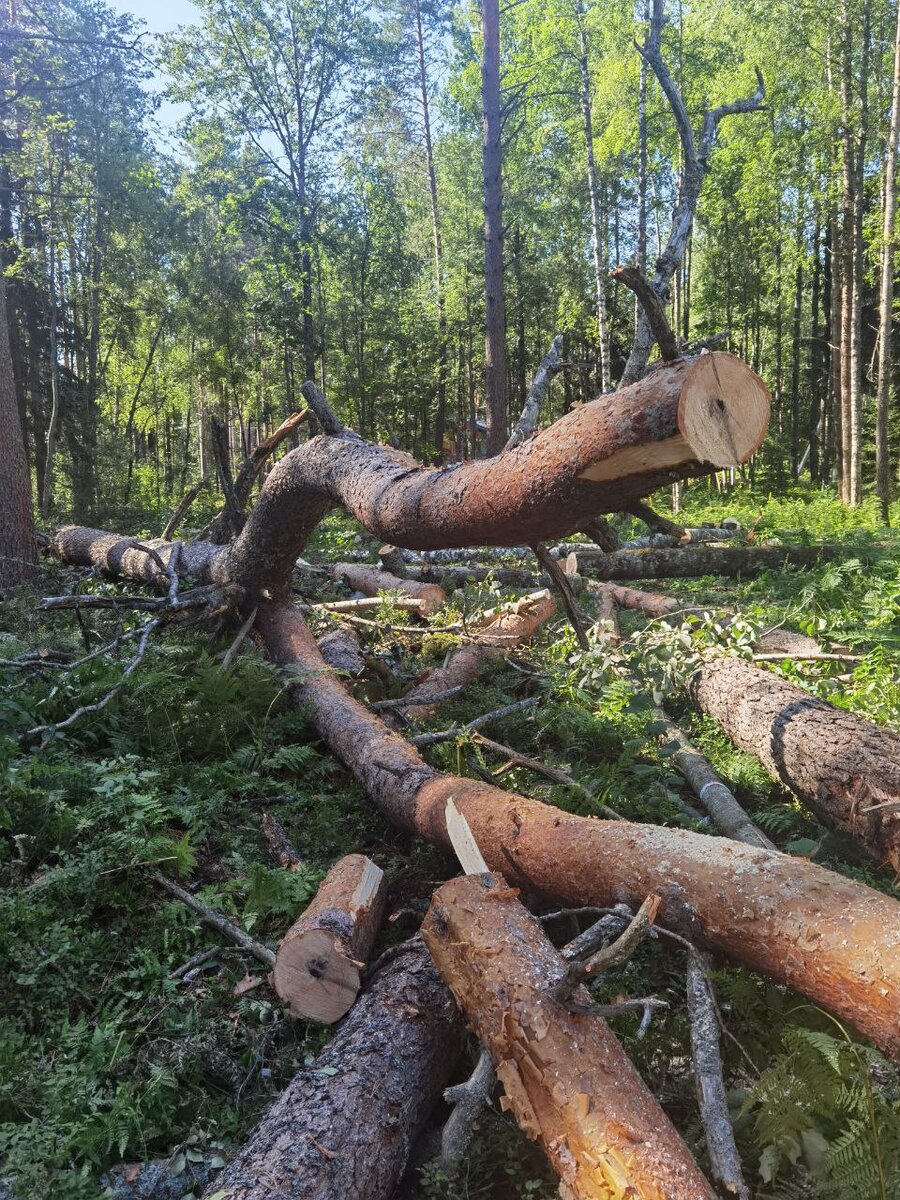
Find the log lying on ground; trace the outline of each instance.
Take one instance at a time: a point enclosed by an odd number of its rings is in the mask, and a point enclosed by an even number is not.
[[[389,1200],[404,1170],[411,1145],[448,1082],[462,1049],[462,1028],[452,998],[441,981],[422,942],[415,942],[381,969],[359,999],[331,1042],[310,1067],[299,1072],[265,1115],[244,1146],[203,1196],[207,1200],[221,1193],[233,1200]]]
[[[423,926],[423,937],[439,970],[475,1032],[491,1054],[506,1096],[500,1104],[511,1109],[524,1133],[539,1142],[562,1181],[562,1193],[573,1200],[606,1200],[623,1195],[639,1200],[714,1200],[715,1195],[687,1148],[601,1016],[572,1012],[552,996],[552,988],[567,976],[569,966],[500,875],[459,876],[437,889]],[[581,988],[578,999],[587,1004],[590,996]]]
[[[836,546],[755,546],[719,547],[698,545],[671,549],[619,550],[606,554],[598,551],[579,555],[579,572],[595,580],[605,581],[701,577],[707,575],[750,576],[788,566],[811,567],[849,555],[847,548]],[[470,566],[425,566],[408,568],[410,577],[421,580],[450,580],[460,586],[490,577],[505,586],[518,587],[549,586],[552,581],[545,575],[538,575],[524,568],[499,566],[493,567],[474,564]]]
[[[421,721],[430,720],[437,710],[436,698],[451,688],[464,686],[478,677],[489,662],[502,652],[514,649],[526,642],[555,612],[557,606],[549,591],[543,590],[525,597],[493,615],[479,628],[472,630],[473,641],[459,646],[449,654],[443,666],[426,670],[406,695],[405,710],[408,716]]]
[[[331,868],[310,905],[291,927],[279,944],[271,977],[272,985],[280,998],[289,1003],[292,1015],[326,1024],[334,1023],[347,1013],[355,1001],[360,989],[360,970],[371,952],[383,915],[386,889],[383,872],[365,855],[351,854],[340,859]]]
[[[270,473],[242,533],[213,567],[215,579],[243,588],[247,597],[284,594],[294,563],[320,519],[331,506],[342,504],[370,533],[395,546],[424,549],[478,544],[501,545],[541,542],[572,533],[596,513],[615,510],[675,480],[704,474],[746,461],[760,445],[768,423],[769,397],[764,384],[748,367],[729,354],[713,353],[662,367],[633,386],[575,409],[523,444],[496,457],[435,469],[413,469],[385,449],[348,435],[315,437],[281,460]]]
[[[402,578],[384,570],[347,563],[336,563],[329,569],[332,578],[367,596],[376,596],[385,591],[399,591],[405,595],[421,601],[421,613],[427,617],[446,603],[446,594],[440,586]]]
[[[512,882],[572,905],[609,906],[622,900],[637,908],[652,890],[663,895],[657,923],[698,936],[700,943],[792,987],[856,1027],[886,1052],[900,1057],[900,905],[891,898],[805,860],[689,831],[578,817],[473,780],[442,774],[429,767],[409,744],[346,694],[338,681],[322,673],[322,659],[302,616],[288,604],[262,603],[256,629],[272,660],[301,674],[291,693],[330,748],[352,771],[378,808],[395,824],[448,847],[445,812],[450,797],[466,819],[488,863]]]
[[[704,664],[690,681],[690,697],[701,710],[714,717],[737,746],[756,755],[773,776],[800,797],[826,825],[855,839],[875,861],[900,871],[900,736],[811,695],[772,672],[754,666],[741,659],[729,658]]]

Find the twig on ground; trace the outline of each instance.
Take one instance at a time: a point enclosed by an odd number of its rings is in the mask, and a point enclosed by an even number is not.
[[[724,1192],[741,1200],[749,1200],[750,1192],[744,1180],[728,1108],[720,1046],[718,1014],[707,956],[693,948],[687,954],[686,985],[694,1075],[700,1112],[708,1150],[712,1179]]]
[[[324,611],[329,612],[349,612],[376,609],[386,605],[402,610],[415,611],[422,611],[423,601],[416,597],[392,597],[380,596],[370,597],[366,596],[353,599],[323,602],[310,605],[299,605],[302,610],[312,612]]]
[[[534,707],[539,703],[539,697],[530,697],[484,714],[463,725],[454,725],[443,731],[422,734],[410,739],[411,744],[418,747],[425,747],[454,739],[472,732],[487,724],[507,717]]]
[[[471,736],[475,743],[507,759],[508,765],[521,767],[541,775],[558,784],[572,788],[578,791],[593,803],[597,800],[590,790],[574,778],[569,772],[523,754],[503,744],[494,741],[475,731]],[[612,819],[622,819],[622,817],[606,804],[600,806],[601,814]]]
[[[422,704],[421,698],[410,698],[405,696],[393,699],[384,699],[372,702],[368,706],[371,711],[376,712],[401,710],[406,707]],[[445,701],[457,695],[465,689],[466,684],[460,684],[428,695],[428,704]]]
[[[273,951],[254,939],[222,914],[214,911],[193,895],[159,871],[152,871],[151,877],[157,885],[199,915],[205,924],[213,928],[251,954],[259,961],[272,968],[275,962],[275,955]]]
[[[444,1101],[454,1107],[442,1130],[439,1165],[449,1173],[453,1172],[466,1152],[471,1141],[477,1119],[490,1103],[490,1096],[496,1081],[496,1075],[490,1053],[482,1047],[476,1065],[469,1078],[463,1083],[449,1087],[444,1092]]]
[[[554,998],[566,1003],[578,986],[597,975],[618,965],[632,955],[640,943],[650,934],[661,900],[659,894],[651,893],[645,900],[622,934],[611,943],[603,946],[587,958],[572,962],[566,975],[555,984],[553,990]]]

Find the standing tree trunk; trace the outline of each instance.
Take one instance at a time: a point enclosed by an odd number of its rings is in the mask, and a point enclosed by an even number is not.
[[[588,48],[583,9],[580,0],[577,12],[579,40],[579,63],[581,79],[581,100],[586,148],[587,175],[591,210],[592,235],[598,333],[601,368],[601,390],[605,393],[611,391],[610,364],[610,343],[607,319],[607,308],[605,282],[607,270],[603,257],[602,227],[599,190],[595,166],[593,139]]]
[[[483,186],[485,249],[485,302],[486,306],[485,377],[487,420],[487,457],[503,451],[508,435],[508,397],[506,331],[506,309],[504,283],[502,191],[502,122],[500,100],[500,21],[499,0],[482,0],[483,53],[482,67],[483,157]]]
[[[888,524],[891,486],[888,433],[892,363],[894,238],[896,203],[895,189],[898,136],[900,129],[900,6],[898,6],[894,51],[894,66],[890,126],[885,168],[884,196],[883,244],[879,304],[879,336],[880,350],[877,392],[876,445],[876,489],[882,520]]]
[[[414,9],[418,62],[418,77],[426,158],[426,168],[431,209],[436,300],[438,315],[438,361],[437,402],[434,431],[434,446],[438,456],[443,456],[446,425],[447,385],[449,372],[447,322],[443,278],[443,256],[441,228],[431,126],[422,13],[420,0],[414,0]]]
[[[6,282],[0,273],[0,589],[31,579],[35,573],[30,565],[38,560],[34,531],[30,474],[14,381],[6,303]]]

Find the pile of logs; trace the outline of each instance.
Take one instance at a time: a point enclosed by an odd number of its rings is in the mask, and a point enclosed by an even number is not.
[[[730,1195],[747,1196],[728,1120],[708,962],[710,954],[760,972],[851,1024],[885,1053],[900,1058],[900,908],[892,898],[811,862],[778,852],[666,713],[656,714],[695,799],[726,836],[573,815],[497,787],[487,771],[477,779],[442,773],[418,751],[461,730],[406,738],[384,720],[427,721],[481,673],[527,643],[556,613],[555,589],[571,622],[579,624],[578,592],[601,603],[595,638],[621,642],[617,612],[624,606],[672,620],[687,609],[673,598],[608,584],[615,579],[754,570],[827,558],[828,548],[717,546],[656,518],[643,499],[662,485],[745,462],[760,444],[768,418],[768,393],[753,372],[730,355],[716,353],[662,364],[637,383],[583,407],[493,459],[428,471],[343,429],[314,388],[303,389],[325,432],[286,455],[272,470],[231,544],[147,542],[74,526],[57,531],[51,549],[62,561],[147,583],[160,593],[137,606],[150,611],[132,672],[152,635],[187,612],[226,615],[239,630],[225,663],[248,633],[285,674],[289,697],[390,822],[458,854],[466,874],[438,888],[419,934],[365,966],[379,936],[386,887],[379,867],[360,854],[335,863],[312,903],[272,951],[221,919],[205,918],[271,968],[270,983],[296,1018],[344,1024],[318,1059],[299,1073],[207,1194],[223,1200],[262,1200],[263,1196],[389,1200],[423,1124],[458,1070],[463,1015],[483,1051],[470,1081],[452,1086],[454,1155],[498,1084],[502,1104],[543,1148],[568,1197],[694,1200],[716,1194],[605,1021],[612,1013],[592,1000],[589,981],[623,962],[641,940],[663,941],[684,950],[693,1060],[713,1182]],[[856,840],[878,867],[900,868],[900,738],[797,689],[772,671],[729,656],[705,661],[689,686],[692,699],[827,823]],[[517,601],[456,627],[460,644],[398,696],[367,703],[355,695],[369,663],[345,625],[317,642],[302,614],[330,610],[344,622],[370,624],[359,603],[394,597],[421,631],[448,600],[442,585],[482,574],[531,591]],[[319,519],[340,504],[383,540],[382,567],[339,563],[329,573],[363,597],[300,607],[291,598],[295,565]],[[402,552],[517,545],[523,541],[544,570],[410,560]],[[595,921],[558,951],[522,898],[549,897]],[[615,550],[601,512],[634,511],[674,544]],[[543,542],[582,531],[607,547],[550,552]],[[641,1010],[643,1027],[660,1001],[636,996],[615,1010]],[[297,857],[270,823],[266,833],[285,865]],[[468,736],[488,717],[535,706],[533,696],[461,728]],[[196,897],[159,876],[168,893],[197,909]],[[510,764],[542,769],[538,760],[511,751]],[[555,767],[555,782],[577,783]]]

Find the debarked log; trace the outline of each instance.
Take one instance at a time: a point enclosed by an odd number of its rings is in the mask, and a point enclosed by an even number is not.
[[[322,659],[302,616],[288,604],[262,603],[256,629],[272,660],[298,675],[292,694],[318,733],[356,776],[374,803],[394,823],[449,848],[444,810],[450,797],[466,819],[489,866],[513,883],[571,905],[609,906],[621,901],[637,908],[652,890],[662,895],[657,923],[698,938],[699,943],[788,985],[851,1024],[888,1053],[900,1058],[900,905],[891,898],[808,861],[725,839],[682,830],[580,817],[470,779],[443,774],[428,766],[409,744],[346,694],[338,681],[322,673]]]
[[[414,1140],[445,1087],[462,1051],[462,1027],[453,1000],[439,977],[424,945],[417,939],[378,971],[332,1040],[310,1066],[300,1071],[271,1107],[238,1154],[204,1194],[204,1200],[219,1196],[232,1200],[389,1200],[403,1172]]]
[[[774,673],[735,657],[704,663],[690,681],[690,696],[700,709],[714,717],[739,748],[756,755],[771,774],[802,799],[826,825],[855,839],[874,860],[900,871],[900,735],[813,696]]]
[[[383,871],[365,855],[350,854],[337,861],[329,871],[312,902],[287,932],[278,947],[271,977],[273,987],[280,998],[289,1003],[292,1016],[331,1024],[346,1014],[355,1001],[360,989],[360,971],[372,949],[382,918],[386,892]]]
[[[606,1200],[627,1196],[637,1200],[714,1200],[715,1195],[690,1153],[602,1016],[573,1011],[553,996],[556,985],[567,976],[568,964],[548,940],[539,923],[523,906],[499,874],[458,876],[435,891],[422,933],[438,969],[476,1033],[491,1054],[505,1094],[500,1106],[511,1109],[523,1132],[539,1142],[562,1181],[561,1193],[570,1200]],[[590,995],[581,987],[576,997],[589,1007]]]
[[[337,581],[343,582],[348,588],[361,592],[367,596],[377,596],[382,592],[397,591],[421,602],[420,610],[423,616],[428,616],[444,605],[447,599],[446,594],[439,585],[419,582],[397,576],[385,570],[348,563],[336,563],[330,569],[331,577]]]

